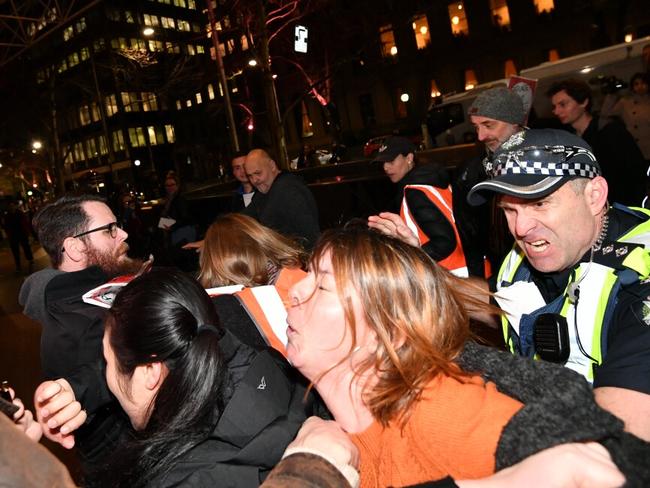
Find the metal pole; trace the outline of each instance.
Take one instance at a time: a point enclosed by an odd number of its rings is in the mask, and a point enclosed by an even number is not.
[[[215,53],[215,58],[217,63],[220,82],[223,94],[226,111],[227,119],[233,152],[237,153],[240,149],[238,137],[234,119],[233,111],[229,93],[227,81],[224,68],[223,61],[219,48],[219,41],[216,27],[216,23],[212,1],[214,0],[206,0],[208,14],[210,25],[211,36]]]

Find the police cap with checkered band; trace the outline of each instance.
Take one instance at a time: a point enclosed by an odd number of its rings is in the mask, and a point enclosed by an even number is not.
[[[470,205],[479,205],[485,202],[491,192],[510,195],[526,199],[537,199],[548,195],[570,180],[577,178],[593,178],[602,174],[591,148],[583,139],[566,131],[553,129],[532,129],[516,133],[503,143],[491,158],[486,158],[484,164],[488,179],[474,186],[467,197]]]

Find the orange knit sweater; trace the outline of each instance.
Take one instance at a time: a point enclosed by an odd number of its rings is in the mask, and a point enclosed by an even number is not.
[[[414,405],[412,414],[403,430],[394,421],[385,429],[376,421],[365,431],[351,437],[360,451],[361,488],[409,485],[442,478],[449,475],[456,479],[467,479],[483,477],[494,473],[496,447],[504,426],[523,405],[518,401],[498,392],[493,383],[486,383],[478,376],[469,377],[466,384],[445,376],[439,376],[428,384],[419,402]]]

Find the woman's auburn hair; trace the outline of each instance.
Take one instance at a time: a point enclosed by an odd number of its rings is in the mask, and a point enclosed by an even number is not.
[[[274,275],[274,271],[283,268],[303,268],[306,260],[306,255],[303,249],[294,241],[261,224],[251,217],[236,212],[219,216],[207,231],[200,256],[200,270],[199,281],[206,288],[230,285],[241,285],[248,287],[265,285],[269,284]]]
[[[406,422],[411,408],[418,400],[427,384],[441,373],[462,380],[467,376],[454,362],[471,336],[469,310],[490,313],[498,311],[488,303],[488,292],[470,281],[455,277],[437,264],[422,250],[375,231],[356,227],[325,231],[312,253],[312,269],[318,274],[318,263],[325,254],[330,256],[336,287],[346,320],[351,330],[352,342],[347,359],[351,356],[356,347],[356,326],[352,303],[353,293],[359,296],[365,322],[376,335],[377,342],[376,349],[357,368],[355,374],[359,377],[373,369],[378,380],[364,391],[363,400],[376,419],[385,426],[394,419]]]

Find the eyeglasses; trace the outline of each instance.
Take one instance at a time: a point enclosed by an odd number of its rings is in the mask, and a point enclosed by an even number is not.
[[[116,238],[117,234],[117,231],[120,227],[117,222],[113,222],[87,231],[86,231],[73,236],[73,238],[78,238],[95,232],[104,231],[108,231],[111,238]]]

